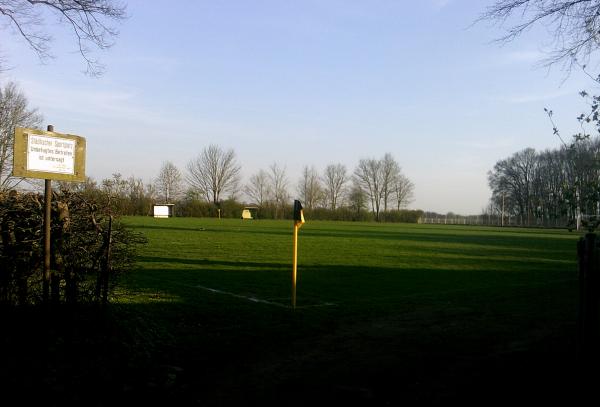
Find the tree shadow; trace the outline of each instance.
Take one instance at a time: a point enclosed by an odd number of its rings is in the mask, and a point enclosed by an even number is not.
[[[34,402],[56,405],[133,403],[183,405],[199,403],[203,405],[300,405],[342,401],[352,405],[435,404],[457,402],[507,402],[513,399],[546,401],[573,397],[575,364],[573,352],[575,327],[571,301],[553,295],[562,292],[555,286],[547,292],[544,307],[530,303],[526,312],[523,295],[497,294],[493,300],[506,299],[494,307],[481,302],[439,305],[452,296],[426,297],[392,303],[393,309],[339,307],[289,310],[198,291],[196,300],[143,302],[135,303],[120,302],[109,305],[108,310],[56,308],[50,312],[38,309],[3,313],[5,332],[0,353],[3,361],[0,378],[4,397],[14,396],[19,403]],[[525,290],[524,295],[537,290]]]
[[[0,342],[0,388],[7,400],[14,395],[21,405],[36,402],[54,405],[109,404],[188,405],[310,405],[320,403],[355,405],[444,404],[505,404],[516,400],[542,402],[573,402],[579,372],[574,356],[577,308],[577,276],[556,257],[551,267],[537,259],[524,271],[521,258],[490,259],[463,256],[461,248],[435,248],[443,259],[404,267],[373,267],[308,263],[299,265],[298,304],[332,303],[336,306],[291,308],[271,305],[290,303],[290,263],[175,257],[147,254],[139,258],[140,266],[119,283],[123,290],[106,309],[57,307],[49,310],[34,308],[2,310],[3,332]],[[452,243],[457,237],[438,237],[411,233],[394,235],[392,239]],[[540,248],[554,249],[553,240],[529,236],[527,257]],[[303,236],[342,238],[344,233],[314,231]],[[490,238],[487,242],[512,253],[521,243],[503,244]],[[388,233],[372,231],[366,237],[388,239]],[[486,239],[472,239],[482,246]]]

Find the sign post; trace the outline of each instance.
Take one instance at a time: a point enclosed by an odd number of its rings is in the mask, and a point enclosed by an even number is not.
[[[303,214],[303,209],[301,204],[299,200],[294,200],[294,218],[293,241],[293,260],[292,283],[292,308],[295,309],[296,307],[296,296],[297,274],[297,257],[298,235],[298,230],[305,222]]]
[[[65,181],[80,182],[85,181],[85,156],[86,142],[83,137],[72,135],[55,133],[53,125],[47,125],[47,131],[23,128],[16,128],[15,133],[13,152],[13,177],[40,178],[45,180],[44,213],[43,231],[44,241],[43,301],[47,303],[50,296],[50,289],[52,289],[52,299],[58,301],[59,294],[59,283],[58,279],[51,270],[51,225],[52,179]]]
[[[43,302],[47,303],[49,299],[49,289],[51,281],[54,277],[54,276],[51,270],[51,206],[52,196],[51,179],[45,179],[44,206],[44,265],[43,288]],[[47,125],[47,132],[53,132],[54,129],[53,125]]]

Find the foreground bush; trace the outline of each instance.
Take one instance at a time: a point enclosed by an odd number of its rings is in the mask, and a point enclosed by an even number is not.
[[[49,296],[54,304],[63,301],[71,303],[100,301],[107,298],[118,274],[127,270],[134,263],[137,245],[145,242],[143,236],[126,228],[118,221],[111,222],[111,200],[97,195],[93,196],[65,191],[53,194],[51,217],[51,275],[44,278],[43,227],[43,196],[36,193],[21,193],[12,192],[0,194],[0,305],[19,305],[39,303]]]

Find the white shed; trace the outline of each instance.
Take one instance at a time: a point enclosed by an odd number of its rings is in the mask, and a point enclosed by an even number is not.
[[[153,216],[156,218],[165,218],[174,217],[173,212],[174,204],[154,204],[153,207]]]

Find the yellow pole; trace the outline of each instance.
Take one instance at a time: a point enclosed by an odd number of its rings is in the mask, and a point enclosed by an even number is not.
[[[296,293],[297,271],[297,258],[298,236],[298,230],[299,228],[298,223],[294,223],[293,244],[293,262],[292,285],[292,308],[295,309],[296,305]]]

